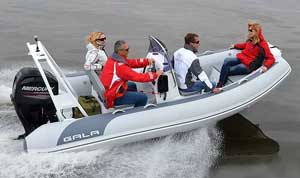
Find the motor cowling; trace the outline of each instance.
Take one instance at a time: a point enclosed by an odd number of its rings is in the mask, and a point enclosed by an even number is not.
[[[31,68],[22,68],[15,76],[12,90],[11,99],[14,106],[17,114],[25,130],[24,136],[26,136],[40,126],[48,122],[54,122],[58,121],[56,114],[56,110],[51,98],[39,71],[37,68]],[[45,70],[45,73],[54,95],[58,94],[58,83],[55,77],[49,72]]]

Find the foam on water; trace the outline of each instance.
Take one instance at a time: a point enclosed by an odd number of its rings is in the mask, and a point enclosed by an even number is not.
[[[7,86],[3,85],[0,85],[0,104],[9,103],[10,101],[10,97],[9,97],[11,92],[11,88]]]
[[[14,82],[12,82],[14,78],[13,78],[19,69],[19,68],[15,69],[0,69],[0,77],[1,75],[0,82],[0,104],[10,103],[10,96],[12,84]]]
[[[91,152],[68,153],[58,154],[32,154],[11,152],[7,153],[3,152],[0,155],[2,162],[0,165],[0,177],[61,177],[137,177],[155,178],[166,177],[207,177],[211,166],[218,155],[218,143],[213,141],[208,135],[208,129],[201,129],[179,135],[169,136],[159,140],[153,140],[130,144],[105,150],[99,150]],[[6,144],[12,144],[15,146],[21,146],[18,140],[16,143],[9,142]],[[10,146],[8,149],[17,149]],[[2,143],[1,146],[7,146]]]
[[[200,129],[185,133],[177,134],[162,138],[129,144],[104,150],[99,150],[91,152],[66,153],[60,154],[31,154],[23,152],[23,140],[12,140],[24,132],[23,128],[14,110],[9,97],[14,76],[21,67],[15,69],[9,69],[1,70],[0,89],[1,94],[0,101],[0,177],[4,177],[17,178],[22,177],[26,178],[37,177],[70,177],[74,178],[78,177],[146,177],[150,178],[171,177],[208,177],[210,168],[214,163],[219,154],[218,150],[219,146],[220,138],[218,131],[214,127]]]

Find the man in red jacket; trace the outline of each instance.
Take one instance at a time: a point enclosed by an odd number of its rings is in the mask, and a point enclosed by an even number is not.
[[[220,76],[219,81],[217,85],[217,88],[223,87],[226,83],[228,79],[228,76],[233,75],[239,75],[248,74],[262,66],[262,72],[266,72],[273,64],[275,60],[274,56],[273,56],[267,43],[262,34],[262,29],[260,25],[256,22],[248,22],[248,39],[243,43],[239,43],[232,46],[231,48],[239,49],[243,51],[237,54],[235,58],[226,58],[222,67]]]
[[[144,67],[150,64],[154,63],[154,59],[141,58],[137,59],[127,59],[128,55],[129,49],[128,43],[122,40],[118,40],[114,45],[114,53],[109,57],[103,69],[100,79],[103,84],[105,88],[104,96],[106,101],[107,108],[111,108],[115,105],[132,104],[136,107],[146,105],[147,101],[147,96],[143,93],[135,91],[127,91],[129,88],[127,83],[128,81],[145,82],[149,82],[153,81],[163,73],[162,69],[156,72],[138,73],[131,69]],[[136,88],[136,86],[130,85],[129,87]]]

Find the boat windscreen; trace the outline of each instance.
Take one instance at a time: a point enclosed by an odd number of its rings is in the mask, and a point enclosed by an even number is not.
[[[148,53],[151,52],[155,52],[159,53],[164,56],[164,61],[163,65],[165,66],[164,69],[164,71],[166,71],[172,68],[171,63],[171,61],[168,54],[168,51],[165,45],[162,41],[155,37],[151,36],[149,36],[149,40],[150,42],[149,46]]]

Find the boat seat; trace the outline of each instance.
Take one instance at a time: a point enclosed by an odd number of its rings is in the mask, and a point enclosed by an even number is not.
[[[243,78],[249,74],[244,74],[246,75],[240,75],[228,76],[228,80],[227,84],[233,83]],[[221,67],[223,66],[214,66],[212,67],[214,71],[217,71],[218,75],[219,75],[220,75],[221,71]],[[218,81],[219,80],[219,76],[218,76],[217,75],[217,80],[214,81]]]
[[[91,70],[86,70],[85,72],[88,76],[94,89],[98,95],[98,96],[101,101],[101,102],[105,103],[105,100],[104,95],[105,89],[99,78],[97,73],[95,71]]]
[[[100,100],[104,105],[107,108],[104,95],[105,89],[96,72],[92,70],[87,70],[85,71],[89,78],[93,87],[93,88],[96,92],[97,93]],[[134,105],[117,105],[119,106],[114,106],[114,109],[128,109],[133,108]]]
[[[180,95],[185,96],[189,96],[199,94],[201,94],[201,91],[200,91],[186,92],[181,90],[180,88],[179,91]]]
[[[88,82],[89,80],[89,78],[84,71],[79,71],[81,72],[71,73],[65,74],[65,75],[70,83],[73,84],[72,86],[78,97],[79,96],[87,96],[91,95],[92,91],[92,87],[90,82]]]

